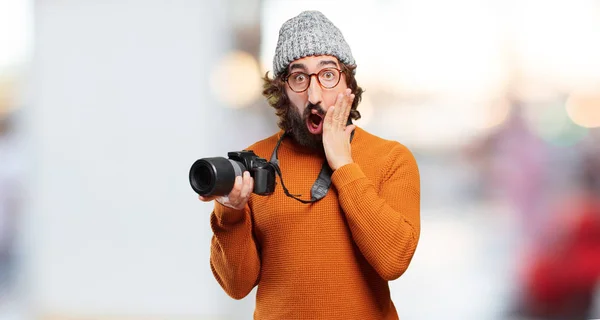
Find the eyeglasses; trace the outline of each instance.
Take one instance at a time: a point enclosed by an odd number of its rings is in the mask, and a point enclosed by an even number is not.
[[[322,88],[330,89],[336,87],[340,81],[341,77],[342,70],[335,68],[326,68],[316,73],[309,74],[302,72],[294,72],[289,75],[283,79],[289,86],[292,91],[299,93],[306,91],[310,85],[313,75],[317,76],[317,80]]]

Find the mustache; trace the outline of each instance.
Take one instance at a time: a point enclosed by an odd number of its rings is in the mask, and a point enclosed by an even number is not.
[[[326,111],[322,106],[319,102],[319,104],[315,104],[309,103],[305,109],[304,111],[304,115],[307,116],[311,114],[312,112],[312,110],[317,110],[317,111],[323,118],[325,115]]]

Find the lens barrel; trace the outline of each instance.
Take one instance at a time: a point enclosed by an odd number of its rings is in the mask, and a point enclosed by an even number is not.
[[[217,196],[227,195],[232,189],[235,181],[235,177],[242,174],[246,169],[244,165],[240,162],[222,157],[213,157],[211,158],[203,158],[194,162],[190,169],[189,176],[190,185],[195,192],[202,196],[219,195]]]

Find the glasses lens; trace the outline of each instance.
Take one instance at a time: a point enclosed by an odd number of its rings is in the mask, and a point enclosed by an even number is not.
[[[338,83],[340,79],[340,72],[336,69],[324,69],[320,71],[318,75],[319,81],[323,87],[327,88],[331,88],[335,87]]]
[[[291,74],[290,75],[287,81],[290,87],[293,91],[300,92],[305,90],[308,88],[310,80],[310,76],[304,73],[300,72],[295,72]]]

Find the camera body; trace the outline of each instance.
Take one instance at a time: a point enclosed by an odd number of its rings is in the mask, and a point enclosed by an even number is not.
[[[259,195],[268,195],[273,193],[276,183],[275,170],[267,160],[259,157],[251,150],[245,150],[239,151],[228,152],[228,158],[231,160],[241,162],[253,178],[254,180],[254,185],[253,192]]]
[[[190,169],[189,178],[191,186],[195,192],[202,196],[219,195],[227,195],[232,190],[236,176],[241,176],[244,171],[248,171],[254,180],[253,194],[262,195],[268,195],[273,193],[275,188],[276,182],[275,169],[267,160],[259,157],[251,150],[238,151],[228,152],[228,158],[221,157],[203,158],[195,161]]]

